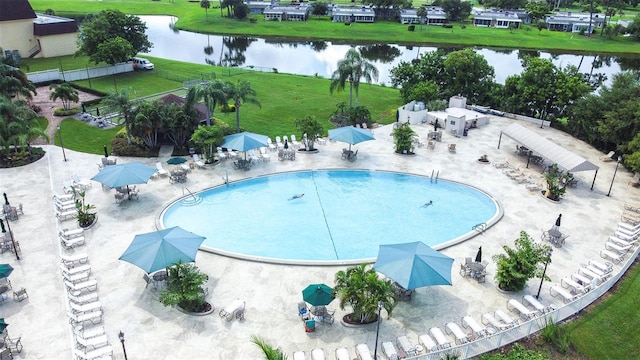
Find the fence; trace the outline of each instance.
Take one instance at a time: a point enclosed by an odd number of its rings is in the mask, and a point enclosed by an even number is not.
[[[530,336],[544,328],[546,324],[552,321],[556,323],[571,317],[589,305],[608,292],[630,267],[633,263],[640,252],[640,246],[631,255],[622,266],[619,272],[595,288],[571,302],[531,320],[526,321],[513,328],[500,331],[492,335],[472,341],[468,343],[456,346],[449,349],[445,349],[407,358],[417,360],[432,360],[441,359],[446,354],[457,354],[463,359],[478,356],[482,354],[502,347],[510,343],[515,342],[523,338]]]
[[[109,66],[104,66],[92,68],[78,69],[66,71],[61,71],[58,69],[54,69],[30,73],[26,73],[28,80],[34,83],[39,83],[55,81],[74,81],[100,77],[129,72],[133,72],[133,66],[131,62],[125,62]]]

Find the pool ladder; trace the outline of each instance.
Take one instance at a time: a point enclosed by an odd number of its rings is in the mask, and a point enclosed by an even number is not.
[[[434,183],[434,172],[435,174],[435,183],[439,182],[438,181],[439,173],[439,169],[437,172],[434,170],[433,169],[431,174],[430,181],[430,182]]]
[[[192,200],[185,199],[183,202],[183,205],[188,205],[186,206],[195,205],[201,202],[202,200],[203,199],[198,196],[194,195],[188,188],[184,187],[183,187],[182,191],[183,193],[183,197],[185,194],[185,190],[189,193],[190,197],[194,199]]]
[[[472,227],[472,230],[474,230],[481,234],[483,234],[486,230],[488,227],[488,225],[485,222],[477,224]]]

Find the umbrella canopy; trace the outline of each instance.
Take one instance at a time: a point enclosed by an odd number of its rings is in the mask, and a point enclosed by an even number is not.
[[[8,277],[12,272],[14,269],[11,265],[7,264],[0,264],[0,279]]]
[[[478,263],[482,262],[482,247],[479,247],[479,249],[477,253],[475,258],[475,262],[479,262]]]
[[[178,165],[183,163],[187,161],[185,158],[179,157],[174,157],[167,160],[168,165],[169,164],[174,165]]]
[[[195,261],[195,257],[198,250],[205,237],[189,232],[179,227],[173,227],[154,232],[136,235],[127,250],[123,253],[119,259],[129,262],[139,267],[148,273],[151,273],[169,266],[180,261],[183,262],[191,262]]]
[[[555,223],[556,228],[557,227],[560,227],[561,225],[561,220],[562,214],[559,214],[559,215]]]
[[[0,318],[0,333],[4,332],[4,331],[9,324],[5,322],[5,320],[4,318]]]
[[[325,306],[329,304],[334,299],[333,290],[332,288],[324,284],[311,284],[302,291],[303,299],[305,301],[313,306]]]
[[[150,177],[158,171],[156,169],[139,162],[131,162],[133,163],[128,163],[109,166],[104,167],[98,174],[91,178],[91,180],[97,181],[111,188],[113,188],[130,185],[147,183]]]
[[[375,140],[374,136],[370,130],[357,128],[350,126],[346,126],[338,128],[329,130],[329,139],[332,140],[343,142],[350,144],[349,150],[351,146],[365,141]]]
[[[262,147],[268,146],[268,137],[264,135],[257,134],[249,132],[244,132],[230,135],[224,137],[224,140],[220,146],[225,148],[229,148],[234,150],[246,152],[246,151]]]
[[[388,245],[380,245],[379,249],[379,253],[374,266],[376,270],[392,279],[405,289],[410,290],[420,287],[435,285],[451,285],[451,270],[454,259],[442,254],[421,242],[414,242],[412,243],[407,243]]]
[[[105,158],[108,158],[109,154],[108,153],[107,146],[105,145],[103,145],[104,155],[105,153]]]

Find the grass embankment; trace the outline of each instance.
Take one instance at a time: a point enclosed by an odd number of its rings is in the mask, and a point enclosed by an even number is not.
[[[210,78],[214,73],[220,80],[235,82],[246,79],[256,91],[261,107],[251,104],[243,104],[240,111],[241,126],[248,131],[260,133],[273,137],[297,133],[293,120],[309,115],[315,116],[321,123],[326,131],[333,126],[327,121],[339,102],[349,102],[348,88],[343,92],[330,94],[329,89],[330,80],[316,77],[262,72],[187,63],[149,57],[156,67],[154,71],[139,71],[117,75],[115,79],[111,76],[74,82],[79,85],[106,93],[114,90],[114,82],[118,89],[130,88],[132,98],[141,98],[164,92],[182,89],[184,81]],[[395,121],[395,111],[402,103],[397,89],[361,83],[359,102],[370,110],[374,122],[385,124]],[[80,151],[101,154],[103,144],[109,144],[113,134],[107,135],[106,131],[77,122],[73,128],[67,128],[72,121],[63,121],[62,126],[65,147]],[[69,56],[56,59],[31,59],[27,61],[32,71],[62,66],[67,69],[84,67],[87,61]],[[216,109],[214,116],[235,128],[235,113],[222,113]]]
[[[104,0],[99,2],[83,0],[30,0],[35,10],[42,11],[51,8],[61,15],[85,14],[111,8],[116,8],[125,13],[142,15],[174,15],[179,18],[175,28],[198,32],[247,36],[293,38],[309,40],[328,40],[350,42],[378,42],[408,44],[421,44],[455,46],[484,46],[489,47],[552,50],[566,52],[613,53],[640,54],[639,42],[633,38],[620,36],[612,40],[596,35],[589,37],[563,32],[538,31],[530,26],[511,32],[507,29],[481,28],[468,25],[466,29],[462,29],[459,24],[454,24],[454,29],[445,29],[439,26],[424,26],[422,32],[418,25],[415,32],[407,32],[407,26],[391,21],[378,21],[373,24],[353,24],[347,27],[341,23],[332,23],[328,17],[313,17],[307,22],[292,22],[264,21],[261,15],[251,15],[257,22],[242,21],[221,17],[219,9],[209,9],[207,17],[198,2],[190,2],[186,0],[165,0],[161,1],[135,0]]]

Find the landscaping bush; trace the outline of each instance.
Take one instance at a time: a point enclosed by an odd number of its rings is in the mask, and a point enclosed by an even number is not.
[[[153,149],[148,149],[143,146],[134,143],[128,144],[126,138],[116,138],[111,141],[111,146],[113,154],[120,156],[143,157],[157,157],[159,148]]]
[[[21,166],[29,164],[34,162],[38,160],[44,156],[45,152],[42,148],[36,147],[32,147],[28,146],[27,148],[12,149],[12,151],[8,153],[4,154],[0,154],[0,168],[9,168]]]
[[[56,110],[54,112],[54,116],[65,116],[65,117],[77,114],[81,112],[81,109],[77,108],[74,108],[66,110],[63,108],[56,108]]]
[[[225,113],[233,113],[236,111],[235,104],[223,104],[219,106],[219,108],[220,112]]]
[[[408,27],[408,31],[415,31],[415,25],[409,25]]]
[[[449,29],[453,28],[453,25],[451,24],[443,24],[442,27],[445,28]]]

